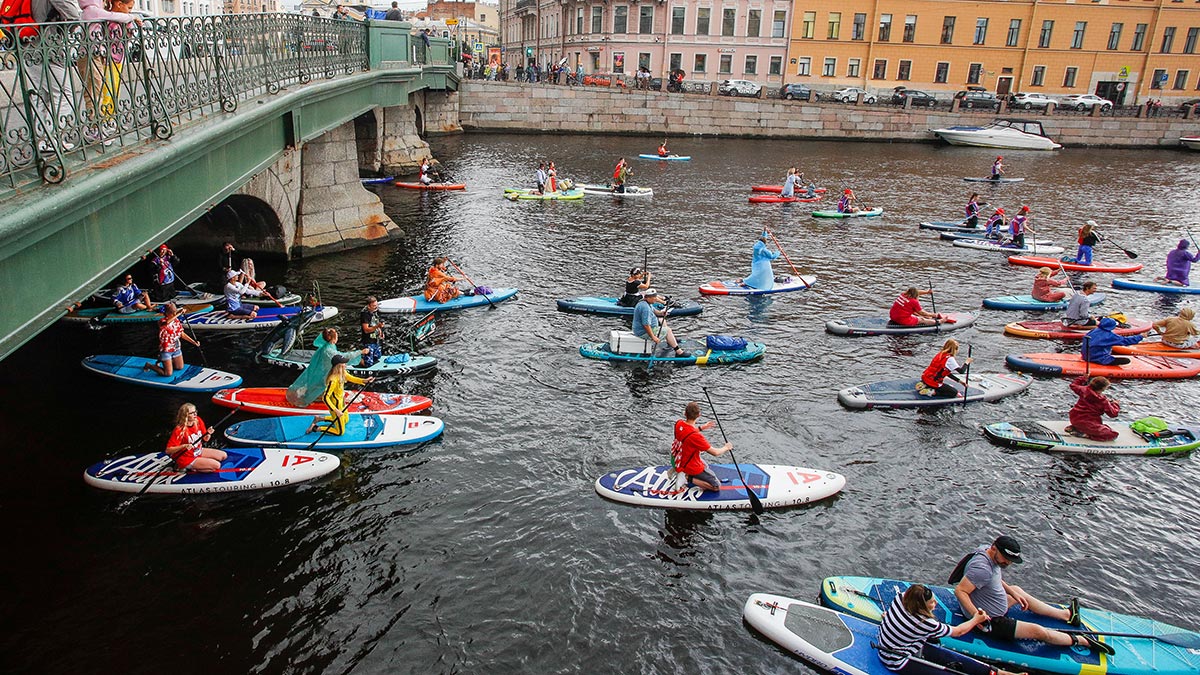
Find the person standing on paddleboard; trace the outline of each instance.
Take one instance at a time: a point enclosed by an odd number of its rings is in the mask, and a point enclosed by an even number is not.
[[[946,322],[953,322],[942,314],[934,314],[923,310],[918,298],[923,295],[932,295],[932,289],[921,290],[911,287],[897,297],[892,306],[889,313],[889,319],[891,323],[903,326],[927,326],[936,325],[939,321]]]
[[[1075,262],[1081,265],[1092,265],[1093,259],[1093,250],[1100,240],[1099,236],[1094,229],[1099,226],[1094,220],[1088,220],[1086,223],[1079,231],[1077,240],[1078,246]]]
[[[677,472],[686,476],[690,483],[707,491],[720,491],[721,482],[700,456],[700,452],[706,452],[717,457],[733,449],[730,441],[720,448],[713,448],[701,432],[715,426],[716,422],[711,420],[702,424],[697,424],[701,409],[698,402],[692,401],[685,406],[685,419],[677,420],[674,426],[674,439],[671,449],[674,467]]]
[[[1087,297],[1095,292],[1096,286],[1095,282],[1089,281],[1083,283],[1078,292],[1071,297],[1061,321],[1064,326],[1096,326],[1096,320],[1090,316],[1091,300]]]
[[[651,276],[651,272],[642,270],[641,268],[636,267],[631,269],[629,275],[625,281],[624,291],[623,295],[619,298],[617,304],[624,307],[635,307],[641,300],[641,292],[649,288]]]
[[[781,193],[781,197],[790,198],[795,196],[795,191],[799,181],[799,177],[796,168],[792,167],[787,172]]]
[[[774,283],[774,275],[771,262],[782,254],[776,251],[771,251],[767,245],[770,235],[768,231],[763,231],[754,245],[752,256],[752,265],[751,274],[742,280],[742,284],[751,288],[762,290],[772,290]],[[794,174],[788,177],[793,178]]]
[[[368,368],[383,358],[380,342],[384,334],[384,324],[379,315],[378,310],[379,306],[378,299],[374,296],[368,296],[366,304],[360,312],[361,343],[365,346],[361,364],[363,368]]]
[[[188,471],[211,472],[219,470],[227,455],[224,451],[212,448],[205,448],[202,444],[210,440],[211,432],[198,415],[196,407],[190,403],[185,403],[178,410],[172,432],[164,452],[172,458],[179,469]]]
[[[681,357],[686,355],[686,351],[681,348],[673,332],[670,327],[665,326],[665,317],[668,311],[666,308],[659,310],[654,309],[653,304],[659,301],[659,297],[655,289],[649,288],[641,293],[642,300],[635,306],[633,320],[633,331],[636,337],[654,342],[656,346],[654,351],[657,352],[659,346],[665,340],[669,346],[675,350],[675,355]],[[662,329],[659,328],[659,317],[664,317]]]
[[[997,156],[992,166],[990,180],[998,180],[1004,175],[1004,168],[1002,162],[1003,156]]]
[[[966,358],[960,363],[956,358],[960,345],[955,339],[948,339],[943,346],[935,355],[925,370],[916,386],[917,391],[923,396],[958,397],[958,390],[950,385],[944,384],[944,380],[948,377],[964,385],[964,393],[966,386],[954,373],[961,373],[972,362],[972,358]]]
[[[147,251],[150,266],[154,271],[154,283],[152,296],[159,302],[164,302],[172,299],[176,296],[175,287],[176,276],[174,270],[174,265],[180,263],[178,258],[165,242],[155,252]]]
[[[1010,240],[1013,245],[1018,248],[1025,248],[1025,237],[1026,231],[1033,231],[1029,228],[1028,221],[1030,208],[1026,205],[1023,205],[1016,216],[1009,223]]]
[[[974,616],[981,610],[991,617],[989,621],[976,626],[974,630],[1002,641],[1035,640],[1063,647],[1080,646],[1109,654],[1114,654],[1113,648],[1085,634],[1070,634],[1047,628],[1038,624],[1016,620],[1006,615],[1013,606],[1038,615],[1057,619],[1074,626],[1081,626],[1078,600],[1072,597],[1067,608],[1054,607],[1003,580],[1003,570],[1015,563],[1022,564],[1021,546],[1013,536],[1001,535],[990,546],[982,545],[964,557],[951,574],[950,582],[957,584],[953,590],[964,615]]]
[[[174,303],[164,303],[164,317],[160,320],[159,331],[159,363],[145,364],[144,369],[153,371],[161,376],[170,377],[176,371],[182,371],[185,366],[180,340],[184,339],[199,348],[200,343],[187,334],[183,325],[179,318],[180,312]]]
[[[535,193],[539,195],[544,194],[548,177],[546,170],[546,165],[543,161],[538,167],[535,174],[535,180],[536,184]]]

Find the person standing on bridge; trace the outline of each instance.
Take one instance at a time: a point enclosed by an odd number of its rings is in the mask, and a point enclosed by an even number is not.
[[[68,59],[73,50],[63,47],[72,41],[63,33],[66,28],[61,26],[43,26],[28,37],[30,44],[26,49],[33,54],[39,40],[44,40],[46,48],[39,58],[23,71],[28,75],[30,87],[39,95],[25,98],[34,105],[34,117],[28,121],[38,139],[37,148],[44,153],[66,152],[75,148],[74,144],[58,137],[60,120],[70,125],[76,116],[72,81],[67,72]],[[34,23],[75,22],[82,20],[82,11],[77,0],[31,0],[30,11]],[[25,39],[25,30],[17,31]],[[43,126],[49,120],[50,127]]]
[[[398,2],[393,1],[390,8],[385,16],[385,20],[390,21],[403,21],[403,16],[401,12],[398,8]]]

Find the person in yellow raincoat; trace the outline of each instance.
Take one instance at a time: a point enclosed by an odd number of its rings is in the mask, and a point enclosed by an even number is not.
[[[348,412],[350,404],[345,397],[345,382],[349,381],[356,384],[364,385],[373,381],[373,377],[364,379],[351,375],[347,372],[348,357],[338,353],[332,359],[332,367],[326,379],[326,386],[321,398],[328,408],[329,412],[323,419],[315,421],[309,429],[309,433],[324,431],[330,435],[339,436],[343,435],[349,416]]]

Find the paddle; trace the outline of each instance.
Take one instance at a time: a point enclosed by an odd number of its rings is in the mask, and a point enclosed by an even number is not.
[[[1055,629],[1067,634],[1098,635],[1113,637],[1137,638],[1155,640],[1188,649],[1200,649],[1200,636],[1193,633],[1178,633],[1152,634],[1109,632],[1097,630]]]
[[[1081,357],[1084,362],[1085,368],[1085,378],[1090,379],[1090,362],[1087,358],[1086,355],[1089,350],[1089,344],[1090,338],[1086,335],[1082,338],[1083,348],[1083,352],[1081,353]]]
[[[151,487],[165,477],[178,475],[187,471],[181,470],[179,471],[163,471],[146,483],[140,491],[134,497],[142,496]],[[207,430],[210,435],[220,426],[226,422],[234,415],[239,412],[243,404],[239,401],[237,406],[215,424]],[[168,456],[168,465],[174,464],[175,458]],[[203,443],[203,438],[200,442]]]
[[[936,303],[932,286],[932,282],[930,278],[928,281],[928,285],[931,307],[933,311],[935,324],[935,332],[940,333],[940,317],[936,309]]]
[[[454,261],[447,257],[447,259],[451,264],[474,288],[478,289],[480,287],[474,282],[470,278]],[[487,294],[482,294],[485,299],[491,308],[495,308],[495,303],[489,298]]]
[[[1131,259],[1138,259],[1138,254],[1127,249],[1122,246],[1116,242],[1107,237],[1104,237],[1103,240],[1111,244],[1119,249],[1123,251],[1126,256]]]
[[[958,675],[968,675],[963,671],[952,668],[915,656],[904,654],[901,652],[881,646],[872,641],[869,645],[874,649],[895,654],[907,656],[908,660],[941,671]]]
[[[771,237],[782,255],[793,271],[802,282],[806,289],[811,289],[811,287],[791,261],[773,233],[769,229],[764,227],[764,229]]]
[[[741,471],[731,446],[729,451],[740,480],[745,488],[753,510],[756,515],[761,515],[765,510],[759,498],[748,485]],[[710,396],[706,387],[702,389],[713,413],[714,420],[716,421],[724,442],[729,443]]]
[[[971,364],[970,362],[972,355],[973,345],[968,345],[968,354],[967,356],[968,362],[965,369],[963,383],[963,409],[968,402],[969,386],[969,376]]]
[[[200,345],[200,342],[194,331],[194,328],[188,323],[181,320],[182,323],[186,330],[190,329],[191,336],[205,366],[208,367],[207,359]],[[181,316],[186,311],[180,308],[180,312]]]
[[[1063,272],[1064,278],[1068,283],[1069,288],[1071,289],[1073,293],[1077,292],[1072,283],[1069,276],[1066,271],[1063,265],[1061,259],[1058,262],[1059,269]]]
[[[1193,246],[1198,248],[1196,242],[1195,238],[1190,229],[1190,227],[1186,227],[1184,228],[1188,235],[1191,241]]]

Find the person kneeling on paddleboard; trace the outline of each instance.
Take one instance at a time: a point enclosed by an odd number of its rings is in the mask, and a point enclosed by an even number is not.
[[[889,313],[889,319],[891,323],[903,326],[930,326],[941,322],[952,323],[955,321],[941,314],[935,314],[924,311],[918,299],[922,295],[932,295],[933,290],[919,290],[915,287],[911,287],[897,297],[892,306]]]
[[[1113,357],[1112,352],[1112,346],[1137,344],[1145,338],[1143,334],[1124,336],[1118,335],[1113,332],[1118,326],[1118,322],[1110,317],[1102,317],[1096,327],[1084,337],[1081,351],[1082,359],[1087,362],[1105,365],[1126,365],[1132,362],[1128,357]]]
[[[1090,316],[1091,300],[1087,297],[1095,292],[1096,286],[1095,282],[1089,281],[1081,285],[1078,293],[1072,296],[1069,302],[1061,321],[1065,327],[1076,326],[1096,326],[1096,320]]]
[[[666,157],[671,156],[667,147],[667,141],[665,138],[658,148],[657,151],[659,157]]]
[[[434,258],[431,268],[427,272],[427,278],[424,290],[424,297],[428,302],[445,303],[459,296],[462,291],[456,286],[457,282],[466,280],[464,278],[454,276],[448,273],[449,259],[441,256]]]
[[[201,472],[211,472],[219,470],[227,455],[223,450],[203,447],[202,443],[210,440],[211,434],[198,414],[195,405],[186,402],[178,410],[175,421],[175,425],[166,446],[165,451],[174,461],[177,467],[182,470]]]
[[[978,226],[980,206],[978,202],[979,197],[978,193],[972,193],[965,208],[965,220],[962,226],[974,228]]]
[[[1005,226],[1005,212],[1004,208],[996,207],[987,222],[985,228],[985,237],[989,239],[996,240],[1001,239],[1001,233]]]
[[[774,283],[774,275],[771,262],[782,254],[776,251],[771,251],[767,245],[770,234],[764,230],[754,245],[752,256],[752,265],[751,274],[742,280],[742,284],[751,288],[762,290],[772,290]]]
[[[649,288],[651,273],[640,268],[636,267],[631,269],[629,275],[625,281],[624,293],[618,300],[617,305],[624,307],[634,307],[641,301],[641,292]]]
[[[954,591],[964,615],[974,616],[981,610],[991,617],[989,621],[976,626],[974,630],[1002,641],[1035,640],[1063,647],[1080,646],[1112,655],[1114,651],[1112,647],[1088,635],[1067,633],[1011,618],[1007,614],[1012,607],[1063,621],[1073,626],[1081,626],[1078,600],[1072,597],[1067,608],[1053,607],[1029,594],[1019,587],[1005,582],[1002,577],[1003,570],[1015,563],[1022,564],[1021,548],[1016,539],[1007,535],[1001,535],[990,546],[982,545],[959,561],[949,580],[956,585]]]
[[[1200,341],[1200,331],[1192,321],[1195,316],[1195,310],[1189,307],[1185,307],[1180,309],[1176,316],[1157,321],[1152,324],[1152,329],[1162,334],[1161,340],[1164,345],[1180,349],[1191,349],[1196,347]]]
[[[1070,389],[1078,396],[1078,400],[1069,412],[1070,425],[1065,428],[1066,433],[1080,436],[1099,441],[1111,441],[1118,437],[1119,433],[1106,425],[1103,421],[1104,414],[1115,419],[1121,410],[1117,400],[1106,397],[1103,393],[1110,385],[1110,381],[1105,377],[1099,376],[1089,379],[1088,375],[1081,375],[1069,384]]]
[[[947,667],[963,675],[1017,675],[1009,671],[996,669],[972,658],[931,643],[943,637],[959,638],[990,619],[982,609],[978,609],[971,618],[953,627],[934,619],[933,614],[937,601],[932,591],[924,585],[914,584],[901,595],[895,597],[882,616],[878,636],[878,657],[888,670],[906,675],[943,675]]]
[[[955,339],[948,339],[943,346],[935,355],[925,370],[916,386],[917,392],[924,396],[957,397],[958,390],[944,382],[947,377],[964,385],[964,392],[967,385],[953,373],[962,373],[973,360],[967,357],[960,363],[956,358],[960,345]]]
[[[1200,261],[1200,251],[1193,255],[1187,251],[1189,244],[1188,239],[1181,239],[1177,245],[1177,248],[1168,253],[1166,257],[1166,272],[1164,277],[1156,277],[1157,281],[1185,287],[1190,285],[1190,269],[1193,262]]]
[[[721,483],[714,473],[709,470],[699,453],[704,452],[717,456],[724,454],[732,449],[732,443],[727,441],[724,447],[713,449],[701,431],[713,428],[716,423],[711,420],[703,424],[697,424],[700,413],[700,406],[698,402],[692,401],[685,406],[685,419],[677,421],[674,426],[674,439],[671,449],[674,467],[677,472],[686,476],[692,484],[707,491],[719,491]]]
[[[681,348],[671,328],[665,326],[665,317],[660,330],[658,318],[667,316],[668,309],[657,310],[652,305],[658,301],[659,297],[655,289],[649,288],[641,293],[642,300],[635,306],[633,320],[633,331],[636,337],[654,342],[656,346],[654,351],[657,352],[663,340],[667,342],[668,346],[675,350],[675,355],[680,357],[685,356],[687,352]]]
[[[164,304],[164,318],[160,320],[159,333],[159,363],[145,364],[144,369],[153,371],[161,376],[168,377],[172,376],[175,371],[182,371],[185,366],[180,339],[187,341],[200,348],[200,343],[186,333],[183,325],[179,318],[180,312],[174,303],[169,302]]]

